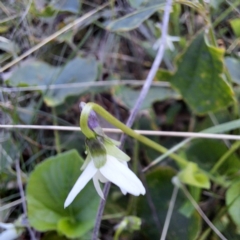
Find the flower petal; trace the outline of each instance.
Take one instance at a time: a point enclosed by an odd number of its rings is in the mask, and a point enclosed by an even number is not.
[[[141,182],[133,172],[127,167],[120,162],[114,157],[109,155],[107,155],[107,161],[105,165],[101,168],[99,170],[108,180],[112,182],[118,186],[122,189],[136,196],[140,195],[141,194],[145,194],[145,189],[142,183]]]
[[[91,160],[85,169],[77,180],[67,197],[66,201],[65,199],[64,208],[65,208],[71,204],[74,199],[78,194],[86,185],[92,177],[96,174],[97,170],[94,165],[92,160]]]
[[[120,189],[123,195],[126,195],[127,193],[127,191],[125,189],[121,188]],[[127,168],[128,166],[128,165],[126,161],[123,161],[122,164],[126,166]]]
[[[109,181],[109,180],[102,175],[100,171],[98,171],[98,179],[103,183],[105,183]]]
[[[102,190],[99,183],[99,176],[97,176],[101,174],[99,173],[97,173],[93,178],[93,182],[96,190],[100,197],[105,200]]]
[[[0,234],[0,240],[13,240],[17,239],[18,235],[18,234],[15,228],[10,228],[6,230],[1,233]]]
[[[87,156],[83,164],[80,169],[81,170],[83,171],[87,166],[91,160],[90,154],[87,154]]]
[[[116,157],[118,160],[123,161],[129,161],[130,159],[130,157],[117,147],[114,144],[110,143],[109,142],[105,140],[104,144],[107,151],[107,155],[110,155]]]

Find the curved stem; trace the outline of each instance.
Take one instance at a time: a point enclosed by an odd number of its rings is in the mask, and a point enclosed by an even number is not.
[[[87,138],[91,138],[95,137],[95,135],[93,131],[89,128],[88,123],[88,118],[90,114],[91,110],[93,110],[110,123],[123,131],[123,132],[139,141],[148,146],[158,151],[159,152],[164,153],[168,152],[168,149],[157,143],[137,133],[133,130],[128,127],[124,124],[122,123],[110,114],[104,109],[100,106],[94,103],[87,103],[82,110],[81,116],[80,119],[80,126],[83,132]],[[184,166],[187,164],[187,161],[181,157],[173,153],[172,152],[169,156],[173,159],[178,163]]]

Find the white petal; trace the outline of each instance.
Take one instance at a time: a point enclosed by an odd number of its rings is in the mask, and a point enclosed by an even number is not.
[[[109,181],[109,180],[102,175],[100,171],[98,171],[98,179],[103,183],[105,183]]]
[[[100,197],[105,200],[102,190],[99,183],[99,178],[98,177],[100,176],[97,176],[102,174],[97,173],[93,178],[93,182],[96,190]]]
[[[86,168],[85,169],[77,180],[75,184],[68,195],[66,201],[65,199],[64,208],[65,208],[71,204],[74,199],[78,194],[86,185],[92,177],[96,174],[97,170],[94,165],[93,161],[90,161]]]
[[[0,234],[0,240],[15,240],[18,236],[17,232],[15,228],[10,228],[12,229],[8,229],[4,231],[1,233]]]
[[[140,195],[141,194],[145,194],[145,189],[142,183],[141,182],[133,172],[127,167],[120,162],[114,157],[109,155],[107,155],[107,161],[105,165],[101,168],[99,170],[107,179],[126,191],[136,196]]]
[[[0,227],[6,229],[10,229],[15,227],[14,224],[10,223],[4,223],[0,222]]]
[[[121,188],[120,189],[123,195],[126,195],[127,193],[127,191],[125,189]],[[126,161],[125,161],[121,163],[127,167],[128,167],[128,165]]]

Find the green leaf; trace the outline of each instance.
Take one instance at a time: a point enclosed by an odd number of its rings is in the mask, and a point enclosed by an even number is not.
[[[233,183],[227,191],[226,194],[226,205],[228,206],[228,210],[229,214],[230,215],[232,219],[239,228],[240,226],[240,181],[235,181],[237,182]]]
[[[78,195],[73,202],[68,208],[64,209],[64,205],[65,199],[81,173],[80,168],[83,162],[76,150],[72,150],[47,159],[38,165],[32,173],[27,186],[27,193],[28,215],[30,224],[39,231],[47,231],[54,230],[70,238],[74,238],[82,236],[92,228],[94,224],[99,198],[96,193],[95,189],[90,182]]]
[[[226,57],[225,60],[226,67],[227,67],[230,74],[233,82],[239,84],[240,84],[240,70],[239,72],[240,66],[240,60],[235,58],[230,57]]]
[[[148,93],[148,94],[144,100],[143,104],[141,106],[141,110],[148,109],[149,109],[154,102],[169,99],[173,99],[171,98],[177,99],[181,96],[173,90],[169,88],[163,87],[151,87]],[[140,90],[135,90],[131,88],[125,86],[121,86],[116,89],[114,96],[120,100],[124,105],[130,109],[132,109],[133,108],[138,97],[140,92]]]
[[[158,167],[146,175],[146,179],[148,187],[148,197],[144,196],[138,197],[137,210],[138,216],[142,218],[143,223],[141,229],[141,234],[137,239],[144,239],[148,240],[153,239],[158,239],[164,224],[171,197],[173,190],[173,186],[171,182],[172,177],[176,174],[172,168],[166,167]],[[201,219],[198,214],[194,214],[189,218],[187,218],[181,214],[178,210],[182,205],[186,199],[179,190],[175,204],[171,221],[168,231],[168,239],[174,240],[185,239],[196,239],[197,236],[201,227]],[[149,200],[150,198],[151,205],[150,207]]]
[[[92,58],[88,59],[79,58],[75,58],[66,65],[62,70],[62,71],[54,83],[57,84],[75,83],[88,82],[92,82],[96,80],[98,72],[98,64],[95,59]],[[64,102],[67,97],[76,95],[80,95],[91,89],[90,87],[83,87],[79,88],[75,87],[70,87],[72,88],[65,88],[48,91],[44,98],[45,101],[47,105],[51,106],[55,106],[59,105]]]
[[[129,0],[130,5],[134,8],[137,8],[141,6],[144,1],[145,0]]]
[[[179,210],[183,215],[189,218],[195,211],[195,209],[191,202],[187,199],[183,205]],[[191,195],[197,203],[198,202],[200,201],[201,193],[202,192],[201,188],[196,187],[192,186],[190,186],[188,187]]]
[[[134,12],[123,17],[113,21],[108,24],[107,29],[111,31],[119,31],[117,32],[124,31],[129,31],[134,29],[138,27],[139,26],[154,13],[160,9],[163,9],[164,5],[165,4],[159,4],[150,7],[134,11]]]
[[[67,0],[69,1],[63,0],[57,0],[59,1],[54,1],[53,8],[59,11],[66,11],[74,13],[79,13],[80,7],[80,1],[78,0]]]
[[[209,189],[210,187],[210,183],[209,179],[204,173],[200,171],[196,163],[189,162],[185,168],[178,174],[178,176],[181,182],[188,184],[192,186],[196,186],[196,187]]]
[[[98,72],[98,64],[96,60],[92,58],[86,59],[77,57],[67,63],[64,67],[55,67],[43,62],[34,60],[25,63],[15,70],[12,75],[8,81],[8,84],[12,86],[32,86],[45,85],[47,86],[51,84],[57,85],[60,84],[69,84],[85,82],[92,82],[96,80]],[[42,93],[44,93],[44,100],[47,105],[53,107],[57,106],[65,102],[66,98],[72,96],[78,96],[87,92],[85,91],[90,91],[90,87],[78,87],[75,86],[71,87],[67,87],[56,89],[47,90],[42,90]]]
[[[230,20],[230,24],[233,30],[236,37],[240,37],[240,18],[236,18],[238,19],[234,19]]]
[[[13,72],[13,73],[7,81],[8,84],[12,86],[35,86],[42,85],[46,84],[47,85],[51,83],[55,79],[57,75],[60,71],[60,67],[54,67],[44,62],[43,62],[36,60],[30,60],[21,64],[19,68],[16,68]]]
[[[216,163],[228,150],[227,146],[221,141],[217,140],[205,139],[197,139],[192,141],[186,152],[186,157],[199,165],[199,167],[207,171],[210,171]],[[240,167],[240,162],[236,154],[234,153],[229,156],[223,164],[218,170],[219,175],[230,175],[236,173]]]
[[[9,53],[14,56],[16,56],[19,51],[19,49],[18,45],[14,42],[9,40],[9,39],[2,37],[0,40],[0,49]]]
[[[129,0],[130,5],[134,8],[140,8],[147,7],[160,4],[160,3],[164,3],[164,0]]]
[[[240,127],[240,120],[236,120],[232,121],[208,128],[200,132],[211,133],[221,133],[229,131],[236,129]],[[172,153],[177,151],[192,140],[191,138],[187,138],[169,149],[165,154],[163,154],[152,162],[149,166],[153,166],[155,165],[164,159]],[[200,167],[204,169],[210,170],[213,166],[212,162],[210,166],[208,165],[209,161],[209,160],[204,161],[206,159],[204,156],[201,160],[201,152],[206,153],[203,151],[207,151],[206,152],[209,158],[208,159],[212,160],[215,162],[217,160],[213,160],[212,156],[210,151],[205,149],[205,150],[201,150],[199,151],[199,155],[198,157],[194,157],[192,161],[193,161],[197,162]],[[232,165],[233,167],[236,163],[236,161],[234,160]],[[225,148],[227,147],[222,144],[220,147],[224,146]],[[207,149],[212,148],[207,146],[206,146]],[[205,140],[199,140],[201,141],[208,142]],[[191,159],[192,155],[187,158]],[[195,154],[195,152],[193,149],[193,154]],[[224,154],[222,152],[222,154],[218,159]],[[196,150],[198,150],[198,147],[196,147]],[[185,151],[182,153],[185,154]],[[201,166],[204,165],[206,164],[206,166]],[[236,157],[233,155],[232,155],[232,156]],[[198,140],[193,140],[196,141]]]
[[[202,34],[196,37],[183,55],[177,60],[177,72],[169,79],[172,86],[180,92],[183,98],[194,112],[197,114],[205,114],[211,111],[216,111],[220,109],[225,108],[233,103],[233,92],[229,84],[225,82],[221,75],[223,72],[223,50],[215,47],[209,46],[205,43],[204,35]]]

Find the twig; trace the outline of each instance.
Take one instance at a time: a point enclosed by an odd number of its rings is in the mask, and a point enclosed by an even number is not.
[[[168,0],[166,3],[164,14],[163,16],[162,33],[160,41],[160,45],[155,59],[144,84],[140,94],[133,109],[132,110],[128,120],[126,124],[129,127],[131,127],[136,118],[138,112],[150,88],[154,78],[160,65],[164,55],[165,45],[167,35],[168,31],[168,25],[171,7],[172,0]],[[122,136],[121,140],[123,140],[124,137]]]
[[[19,200],[16,200],[8,204],[6,204],[0,207],[0,212],[10,208],[17,205],[22,203],[24,201],[21,199],[17,199]]]
[[[101,222],[104,210],[106,201],[103,199],[101,199],[100,202],[97,213],[96,218],[95,226],[94,227],[92,236],[92,240],[97,240],[98,238],[98,234],[100,227]],[[104,187],[103,192],[105,198],[106,200],[110,189],[111,183],[112,182],[107,182]]]
[[[25,217],[27,217],[27,207],[26,205],[24,192],[22,184],[21,175],[21,171],[19,163],[19,160],[17,159],[15,164],[17,176],[17,181],[18,185],[21,198],[22,202],[22,206]],[[28,221],[26,225],[26,226],[29,232],[31,239],[32,240],[36,240],[34,233],[28,223]]]
[[[5,92],[11,93],[14,92],[33,91],[44,90],[58,89],[75,88],[90,87],[113,86],[126,85],[139,86],[143,85],[143,81],[139,80],[112,80],[110,81],[88,82],[74,83],[61,84],[47,85],[30,86],[26,87],[0,87],[0,91]],[[158,87],[170,87],[170,84],[167,82],[160,81],[162,82],[155,82],[151,85]]]
[[[162,234],[160,240],[165,240],[167,235],[168,228],[170,223],[171,218],[175,203],[179,188],[179,187],[175,185],[173,191],[169,206],[166,218],[162,232]]]
[[[189,200],[192,204],[199,214],[204,220],[208,225],[218,236],[221,240],[227,240],[227,238],[225,238],[222,234],[213,224],[208,218],[202,210],[194,199],[188,191],[186,187],[182,184],[181,183],[181,188],[183,191],[185,195]]]
[[[155,136],[161,136],[182,137],[198,138],[215,139],[223,139],[236,140],[240,140],[240,136],[238,135],[222,134],[206,133],[186,132],[165,131],[161,131],[143,130],[139,130],[135,129],[134,131],[137,133],[144,135]],[[42,125],[0,125],[0,129],[28,129],[49,130],[70,131],[74,131],[78,132],[82,130],[78,127],[64,126],[43,125]],[[107,133],[121,133],[123,132],[119,129],[111,128],[103,128],[103,131]]]
[[[167,0],[163,17],[163,23],[162,34],[160,42],[160,46],[155,59],[144,84],[140,94],[132,111],[127,122],[127,127],[131,127],[136,117],[141,105],[147,94],[157,71],[162,60],[164,53],[165,46],[165,42],[167,34],[169,18],[171,7],[172,0]],[[101,199],[99,206],[95,224],[92,237],[92,240],[97,240],[102,216],[106,201]],[[106,183],[104,187],[104,192],[108,193],[110,187],[110,183]],[[120,141],[122,146],[125,138],[123,134]],[[105,195],[105,199],[107,198],[107,195]]]

